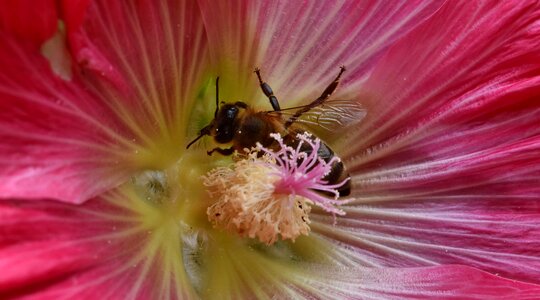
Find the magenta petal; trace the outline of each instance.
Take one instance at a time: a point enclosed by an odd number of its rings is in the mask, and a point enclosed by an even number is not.
[[[496,135],[490,137],[494,130],[489,131],[490,121],[502,124],[512,118],[518,123],[525,120],[539,119],[533,115],[538,107],[532,98],[539,92],[540,76],[539,27],[537,23],[540,12],[538,4],[533,1],[521,1],[517,4],[503,1],[494,6],[489,2],[450,2],[426,22],[392,46],[375,67],[369,79],[359,86],[359,99],[368,109],[367,117],[355,135],[360,141],[344,151],[348,154],[355,154],[369,147],[369,154],[357,160],[363,162],[375,160],[380,157],[393,155],[401,147],[418,144],[418,139],[436,141],[440,136],[453,134],[452,138],[457,137],[458,146],[443,145],[455,154],[466,152],[459,143],[476,143],[472,147],[499,145],[500,138]],[[460,139],[459,134],[463,131],[470,131],[474,126],[477,131],[475,137],[482,139]],[[508,131],[503,131],[504,136],[508,137]],[[414,159],[410,152],[407,159]],[[433,149],[423,149],[425,153]]]
[[[356,198],[337,228],[332,227],[330,218],[316,217],[324,224],[315,230],[350,245],[358,261],[367,266],[425,266],[441,264],[464,264],[507,277],[537,283],[540,276],[540,258],[537,250],[540,245],[540,191],[538,183],[540,172],[540,108],[537,96],[540,89],[539,6],[534,2],[522,1],[517,3],[501,2],[494,6],[491,2],[451,2],[425,23],[397,42],[381,60],[361,90],[368,112],[365,122],[359,127],[356,146],[342,149],[351,157],[348,164],[352,171]]]
[[[118,70],[116,64],[105,56],[99,47],[94,44],[92,40],[83,29],[83,25],[85,18],[89,14],[87,11],[92,1],[85,0],[79,1],[62,1],[62,6],[63,18],[66,24],[67,40],[74,60],[84,69],[94,71],[101,79],[105,79],[115,84],[118,89],[126,89],[126,82]]]
[[[344,269],[336,270],[328,269],[320,270],[320,280],[308,280],[309,289],[305,288],[303,293],[308,297],[315,295],[319,298],[346,299],[502,299],[537,299],[540,292],[540,286],[501,278],[476,269],[462,266],[450,265],[434,267],[401,269],[360,269],[354,270]]]
[[[191,120],[193,109],[205,110],[209,63],[207,40],[199,9],[195,1],[162,1],[158,4],[146,1],[100,1],[82,2],[86,5],[84,10],[76,3],[67,0],[64,8],[68,17],[68,36],[72,55],[85,83],[110,105],[133,134],[129,137],[139,146],[137,162],[143,168],[166,168],[177,160],[188,142],[186,136],[187,131],[196,131],[205,125],[196,124]]]
[[[206,41],[197,5],[192,2],[172,1],[155,6],[145,2],[70,2],[63,5],[63,17],[66,23],[72,56],[76,62],[71,80],[66,82],[51,72],[49,64],[39,52],[7,34],[1,36],[3,46],[0,50],[0,137],[3,142],[0,148],[0,197],[52,198],[79,203],[119,184],[135,171],[145,168],[161,168],[177,160],[185,146],[186,124],[191,112],[190,106],[204,86],[201,78],[206,69]]]
[[[507,277],[537,283],[540,275],[540,259],[536,251],[540,246],[540,205],[529,200],[525,197],[498,195],[491,193],[480,194],[481,187],[460,193],[435,195],[423,195],[382,198],[368,205],[360,205],[346,209],[347,215],[341,218],[337,226],[333,227],[331,218],[312,217],[314,221],[323,222],[327,225],[314,225],[314,231],[352,246],[354,251],[351,255],[365,266],[387,266],[398,267],[425,266],[441,264],[464,264]]]
[[[129,141],[122,140],[121,135],[126,135],[126,131],[108,105],[87,90],[77,78],[66,82],[52,72],[48,62],[32,47],[25,46],[6,35],[0,35],[3,45],[0,50],[0,138],[2,142],[0,146],[0,197],[49,198],[55,198],[70,202],[80,202],[118,184],[121,179],[126,177],[126,169],[121,158],[129,147]]]
[[[109,299],[117,299],[124,298],[132,292],[138,293],[138,297],[144,297],[153,286],[139,281],[143,275],[141,257],[136,257],[145,239],[129,233],[136,223],[129,222],[126,212],[108,204],[102,199],[93,199],[84,205],[78,206],[63,203],[47,201],[19,201],[7,200],[0,202],[0,286],[0,299],[23,297],[33,299],[56,299],[63,297],[78,299],[104,298]],[[154,278],[151,271],[146,271],[149,277]],[[154,296],[161,292],[154,288]]]
[[[90,1],[82,0],[82,5],[74,1],[64,1],[64,7],[68,20],[68,36],[73,56],[82,69],[101,79],[106,79],[113,83],[119,90],[129,93],[124,100],[133,105],[132,101],[158,102],[161,115],[151,117],[165,118],[170,122],[181,117],[173,113],[183,113],[183,107],[175,107],[180,101],[187,102],[195,97],[199,77],[207,68],[207,43],[199,9],[194,1],[162,1],[158,4],[144,1],[134,2],[126,1]],[[149,114],[143,110],[136,114]],[[167,124],[173,127],[177,124]]]
[[[73,280],[72,276],[86,272],[99,264],[100,260],[107,253],[107,245],[111,251],[113,247],[97,237],[105,230],[110,230],[110,225],[106,227],[96,221],[97,217],[83,213],[83,207],[43,201],[25,202],[5,200],[0,203],[0,266],[3,270],[0,274],[0,297],[27,295],[40,291],[66,280]],[[93,235],[96,239],[92,240]]]
[[[384,1],[306,1],[201,1],[201,9],[208,34],[209,48],[215,64],[228,74],[239,74],[234,78],[221,78],[226,85],[231,81],[243,90],[256,84],[256,80],[251,72],[256,66],[260,67],[263,74],[282,101],[290,106],[293,101],[307,101],[325,88],[320,82],[328,82],[338,73],[340,64],[347,67],[345,81],[361,81],[383,51],[394,41],[411,30],[440,7],[442,1],[405,1],[395,5],[389,5]],[[249,97],[246,101],[255,101]],[[253,97],[260,97],[257,92]]]
[[[56,32],[58,25],[58,17],[54,0],[19,0],[15,1],[7,0],[2,0],[0,3],[0,31],[6,32],[20,40],[28,43],[32,45],[37,49]]]
[[[1,251],[2,255],[0,262],[0,266],[4,271],[0,276],[0,296],[4,293],[13,295],[33,286],[38,286],[52,283],[60,279],[81,271],[91,266],[91,256],[86,254],[89,250],[80,249],[71,242],[47,242],[35,242],[25,245],[8,247],[8,249]]]

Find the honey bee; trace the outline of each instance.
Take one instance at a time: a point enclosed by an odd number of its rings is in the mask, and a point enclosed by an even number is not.
[[[208,125],[201,129],[198,136],[187,145],[187,149],[205,135],[212,136],[218,144],[233,144],[228,148],[217,147],[207,152],[208,156],[216,152],[224,155],[231,155],[236,151],[240,152],[246,149],[250,149],[258,143],[267,148],[274,149],[278,146],[274,138],[270,137],[270,133],[279,133],[283,138],[284,143],[296,149],[300,141],[296,138],[298,133],[310,132],[301,125],[314,125],[325,128],[330,129],[340,126],[347,126],[359,121],[365,116],[365,111],[356,101],[342,100],[328,100],[336,89],[342,75],[346,71],[343,65],[335,78],[325,89],[319,97],[307,105],[281,109],[278,100],[270,86],[262,79],[259,68],[254,69],[262,91],[268,99],[273,109],[272,111],[259,111],[240,101],[233,103],[223,103],[220,107],[219,92],[219,76],[216,80],[216,109],[214,113],[214,118]],[[342,161],[338,160],[333,162],[330,173],[323,178],[330,184],[338,183],[350,177]],[[328,162],[336,155],[330,147],[321,141],[317,156]],[[349,195],[351,190],[350,179],[338,189],[340,197]],[[301,151],[309,154],[312,150],[309,145],[302,144]],[[311,134],[311,138],[315,139],[315,135]]]

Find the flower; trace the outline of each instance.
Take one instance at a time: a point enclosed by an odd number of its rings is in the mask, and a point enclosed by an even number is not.
[[[44,1],[34,2],[3,2],[0,6],[0,180],[0,298],[210,299],[215,298],[476,298],[533,298],[538,296],[540,225],[538,175],[540,171],[539,38],[539,9],[537,1],[407,1],[396,5],[369,1],[320,2],[236,1]],[[186,145],[213,116],[215,76],[221,76],[220,99],[231,103],[240,99],[255,107],[270,108],[252,71],[258,65],[284,107],[298,106],[318,96],[342,63],[348,67],[333,98],[358,100],[368,113],[358,126],[329,132],[317,127],[312,130],[341,157],[351,175],[352,192],[334,226],[333,215],[315,206],[309,214],[311,232],[292,241],[279,241],[269,245],[212,227],[205,212],[214,204],[200,178],[216,167],[232,167],[232,159],[205,155],[212,139],[205,137],[198,146],[185,150]]]

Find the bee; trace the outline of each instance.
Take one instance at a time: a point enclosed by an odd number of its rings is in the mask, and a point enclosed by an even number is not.
[[[296,138],[299,133],[309,132],[303,125],[313,125],[329,129],[339,126],[346,126],[359,121],[365,116],[365,111],[356,101],[340,100],[328,100],[336,89],[342,75],[346,71],[343,65],[335,78],[325,89],[319,97],[307,105],[281,109],[278,100],[269,84],[265,83],[257,67],[255,71],[262,91],[269,101],[273,109],[272,111],[262,111],[254,109],[244,102],[224,103],[220,106],[219,93],[219,76],[216,80],[216,107],[213,120],[208,125],[201,129],[198,136],[187,145],[187,149],[205,135],[212,136],[215,141],[220,144],[233,144],[228,148],[217,147],[207,152],[208,156],[216,152],[223,155],[231,155],[236,151],[240,152],[244,149],[255,147],[257,142],[267,148],[274,149],[277,145],[275,139],[270,136],[271,133],[279,133],[283,138],[284,143],[296,149],[300,141]],[[351,177],[350,176],[341,160],[334,160],[330,173],[323,178],[330,184],[335,184]],[[336,155],[330,147],[321,141],[317,156],[328,162]],[[338,189],[340,197],[349,195],[351,190],[350,179]],[[308,144],[302,144],[300,150],[309,154],[313,151]],[[315,140],[315,135],[309,135]]]

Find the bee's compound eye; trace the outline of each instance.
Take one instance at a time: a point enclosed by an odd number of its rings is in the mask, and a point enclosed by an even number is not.
[[[214,137],[216,142],[221,143],[227,143],[233,140],[236,129],[236,119],[239,111],[237,107],[231,104],[225,104],[220,110],[217,117],[216,122],[215,133]]]

